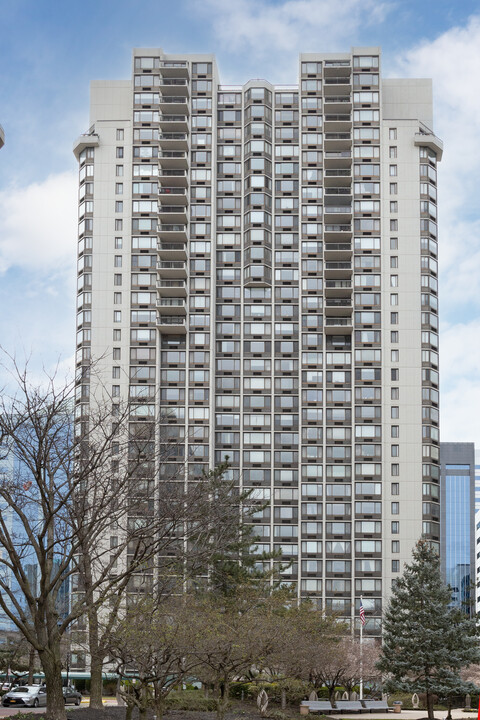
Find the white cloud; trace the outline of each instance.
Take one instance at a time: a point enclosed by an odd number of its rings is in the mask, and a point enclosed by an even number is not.
[[[19,268],[52,276],[59,271],[73,273],[75,258],[77,202],[78,176],[72,172],[51,175],[39,183],[33,183],[25,187],[11,187],[0,192],[0,273],[4,273],[11,268]]]
[[[241,68],[243,72],[245,63],[251,60],[261,61],[263,70],[272,82],[285,82],[285,69],[295,68],[299,52],[336,51],[350,41],[358,29],[380,24],[385,18],[391,3],[377,0],[343,0],[337,3],[330,0],[285,0],[271,4],[265,0],[205,0],[201,3],[192,2],[192,10],[208,16],[212,24],[219,45],[230,53],[243,53]],[[238,82],[246,81],[243,77],[232,80]],[[292,81],[296,81],[296,71],[292,76]]]

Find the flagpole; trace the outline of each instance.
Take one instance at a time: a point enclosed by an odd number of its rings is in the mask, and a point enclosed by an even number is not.
[[[363,622],[361,617],[360,620],[360,675],[359,692],[360,700],[363,700]],[[361,604],[363,607],[363,599],[361,596]]]

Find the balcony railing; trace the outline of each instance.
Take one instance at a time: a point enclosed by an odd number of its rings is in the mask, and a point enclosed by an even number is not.
[[[348,96],[331,96],[325,95],[324,98],[324,102],[325,104],[330,103],[351,103],[351,98]]]
[[[179,103],[186,103],[187,101],[186,97],[184,96],[163,96],[163,94],[160,98],[160,103],[170,104]]]
[[[349,75],[345,75],[347,76],[339,77],[330,77],[326,76],[324,79],[324,84],[333,84],[331,85],[340,84],[350,84],[351,80]]]
[[[324,209],[325,213],[340,214],[347,214],[352,212],[352,209],[350,205],[343,205],[337,206],[329,205],[325,205]]]
[[[187,135],[184,133],[178,132],[176,133],[163,133],[159,135],[159,140],[187,140]]]
[[[350,151],[338,151],[334,152],[325,152],[325,158],[327,159],[342,158],[351,158],[352,156]]]
[[[327,232],[346,232],[350,231],[350,233],[352,229],[351,225],[347,224],[336,224],[332,225],[325,225],[324,230]]]
[[[325,121],[351,121],[351,116],[348,114],[326,114],[325,117]]]
[[[162,185],[159,189],[159,195],[177,194],[175,195],[182,194],[186,194],[186,189],[182,187],[162,187]],[[163,176],[170,172],[174,172],[176,174],[180,173],[180,175],[184,175],[184,171],[178,170],[180,171],[163,171]]]

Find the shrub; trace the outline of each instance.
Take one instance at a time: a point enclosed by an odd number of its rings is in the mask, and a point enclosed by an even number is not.
[[[196,711],[212,711],[216,710],[216,702],[215,698],[207,698],[202,694],[196,691],[188,690],[183,691],[172,691],[167,698],[166,705],[168,709],[173,710]]]

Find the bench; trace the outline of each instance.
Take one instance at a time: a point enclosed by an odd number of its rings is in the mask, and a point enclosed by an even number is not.
[[[363,712],[365,708],[361,705],[363,704],[359,701],[345,700],[339,700],[335,703],[336,705],[335,712]]]
[[[309,708],[309,712],[316,713],[326,714],[334,712],[334,709],[329,701],[302,701],[301,706]]]
[[[385,700],[380,700],[370,699],[368,700],[362,700],[363,704],[366,710],[370,712],[388,712],[392,709]]]

